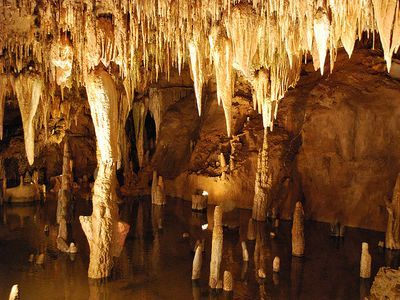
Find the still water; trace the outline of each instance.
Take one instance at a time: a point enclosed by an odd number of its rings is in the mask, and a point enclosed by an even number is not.
[[[0,299],[7,299],[12,285],[18,283],[23,300],[70,299],[186,299],[363,299],[368,293],[372,281],[359,279],[359,263],[362,241],[370,244],[374,277],[380,266],[387,265],[398,268],[399,263],[397,253],[377,248],[378,241],[384,239],[384,233],[348,228],[344,239],[340,240],[329,237],[329,224],[309,222],[305,224],[306,252],[304,259],[291,258],[290,222],[281,222],[276,239],[269,238],[272,227],[268,222],[256,225],[256,241],[247,241],[250,258],[248,264],[242,263],[241,241],[247,239],[247,229],[251,211],[238,209],[225,213],[223,223],[228,226],[224,231],[223,254],[221,271],[230,270],[235,280],[233,295],[209,292],[208,280],[211,245],[213,207],[209,206],[207,213],[192,213],[190,203],[177,199],[169,199],[166,207],[152,206],[149,197],[127,199],[120,207],[120,218],[131,225],[123,251],[116,260],[111,278],[103,282],[88,280],[87,275],[89,246],[79,224],[78,216],[91,214],[91,202],[78,201],[74,220],[70,228],[70,237],[77,245],[80,251],[74,256],[61,253],[56,249],[57,228],[55,224],[56,200],[31,206],[15,206],[7,205],[0,209]],[[198,283],[192,285],[191,272],[195,241],[205,239],[205,252],[203,256],[202,277]],[[46,260],[43,266],[27,262],[31,253],[45,253]],[[276,255],[281,258],[281,270],[279,274],[272,274],[272,262]],[[257,279],[256,272],[257,266],[264,266],[267,276],[265,280]],[[49,225],[49,234],[44,233],[45,224]],[[201,225],[209,223],[208,229],[202,230]],[[183,238],[183,233],[189,233],[189,238]],[[258,255],[254,258],[256,243]]]

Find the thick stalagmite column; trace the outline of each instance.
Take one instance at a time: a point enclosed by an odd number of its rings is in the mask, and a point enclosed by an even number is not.
[[[388,212],[388,220],[385,241],[385,246],[386,248],[395,250],[400,249],[400,173],[398,175],[392,197],[392,201],[386,203],[386,207]]]
[[[214,212],[214,224],[212,238],[212,248],[211,252],[210,271],[209,286],[213,289],[217,288],[217,284],[220,279],[220,265],[222,257],[223,238],[222,217],[223,212],[221,206],[216,206]]]
[[[113,265],[112,258],[114,254],[112,250],[112,243],[118,240],[118,230],[116,198],[115,188],[116,184],[116,173],[118,126],[118,100],[116,87],[110,75],[105,71],[101,69],[97,69],[89,74],[86,83],[87,94],[96,135],[99,154],[98,159],[98,173],[94,185],[93,200],[93,211],[91,216],[80,216],[80,222],[90,245],[90,261],[88,275],[91,278],[103,278],[109,276]]]
[[[269,168],[269,156],[267,136],[267,129],[264,129],[264,137],[262,149],[260,151],[258,157],[258,163],[255,184],[255,192],[252,213],[252,219],[259,221],[265,221],[267,216],[267,210],[271,202],[271,198],[272,178]]]
[[[27,156],[29,164],[32,165],[34,161],[34,152],[35,130],[33,122],[39,102],[42,90],[42,81],[38,75],[30,73],[24,74],[19,75],[15,80],[14,85],[14,89],[17,96],[18,101],[23,125],[25,146]]]
[[[203,248],[201,243],[199,243],[195,250],[195,255],[193,260],[192,275],[192,280],[196,280],[200,278],[201,273],[202,261],[202,254]]]
[[[305,241],[304,238],[304,213],[303,208],[301,202],[297,202],[296,205],[294,214],[293,218],[292,235],[292,255],[295,256],[302,257],[304,254]]]

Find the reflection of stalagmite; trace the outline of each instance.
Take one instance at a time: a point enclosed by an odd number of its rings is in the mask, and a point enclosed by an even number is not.
[[[27,156],[29,164],[32,165],[34,161],[34,150],[35,132],[35,128],[33,122],[34,116],[35,116],[42,90],[42,81],[38,75],[28,74],[20,74],[15,80],[14,87],[17,97],[21,114],[22,121],[23,125],[25,146]]]
[[[292,257],[291,266],[291,272],[290,276],[291,286],[291,295],[290,299],[299,299],[300,293],[302,288],[303,270],[303,259],[296,257]]]
[[[304,236],[304,213],[303,208],[301,202],[297,202],[296,205],[294,214],[293,218],[292,235],[292,255],[294,256],[298,256],[300,257],[304,255],[304,249],[305,245]]]
[[[118,100],[116,87],[110,75],[105,71],[101,69],[97,69],[87,76],[86,88],[96,135],[99,155],[98,156],[98,171],[93,190],[93,211],[91,216],[81,216],[80,221],[85,234],[88,240],[90,249],[90,261],[88,275],[91,278],[101,278],[109,276],[113,264],[112,259],[114,254],[112,250],[112,244],[119,239],[118,223],[116,221],[118,216],[116,202],[116,194],[115,190],[116,182],[117,141],[118,115]]]
[[[257,222],[256,225],[256,240],[254,252],[254,261],[256,274],[261,278],[265,278],[266,274],[265,269],[266,271],[266,255],[265,242],[266,234],[265,229],[266,231],[265,225],[267,225],[263,222]]]
[[[241,245],[242,247],[242,257],[244,262],[248,262],[249,260],[249,256],[247,246],[245,241],[242,241]]]
[[[198,243],[198,244],[195,251],[195,255],[193,260],[192,275],[192,280],[194,280],[199,279],[201,275],[202,259],[202,254],[203,248],[201,243]]]
[[[152,203],[158,205],[165,205],[166,203],[166,199],[164,181],[162,176],[157,176],[157,172],[153,170],[153,179],[151,193],[152,199]]]
[[[271,202],[271,198],[272,178],[269,167],[269,155],[267,137],[267,129],[264,129],[264,139],[262,148],[259,153],[258,158],[258,163],[255,184],[255,192],[253,205],[252,216],[253,219],[259,221],[265,221],[267,216],[267,210]]]
[[[251,241],[255,240],[256,239],[255,232],[255,224],[254,224],[255,222],[251,217],[248,222],[247,235],[247,239]]]
[[[362,250],[360,264],[360,277],[363,278],[370,278],[371,274],[371,256],[369,253],[368,247],[368,243],[363,242],[362,245]]]
[[[387,225],[385,247],[389,249],[400,249],[400,174],[399,174],[396,181],[395,187],[393,192],[392,201],[390,202],[387,201],[386,206],[388,213],[388,221]]]
[[[220,265],[222,257],[223,236],[222,219],[222,214],[223,214],[221,206],[216,206],[214,212],[214,224],[212,238],[212,248],[211,252],[210,271],[209,286],[213,289],[217,288],[217,284],[220,279]]]

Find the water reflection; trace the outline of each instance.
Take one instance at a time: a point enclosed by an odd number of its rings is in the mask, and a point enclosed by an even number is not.
[[[101,281],[88,280],[87,275],[89,248],[77,217],[91,214],[91,203],[86,201],[78,201],[73,222],[68,230],[70,239],[78,245],[79,251],[76,255],[61,254],[56,248],[57,227],[55,221],[56,201],[52,200],[33,206],[20,207],[6,206],[0,210],[0,299],[6,299],[12,284],[19,283],[21,293],[31,299],[172,299],[208,299],[361,299],[368,295],[371,281],[359,281],[360,243],[366,240],[371,246],[371,254],[373,258],[373,276],[381,265],[399,267],[399,253],[392,251],[384,251],[373,246],[383,239],[383,233],[348,228],[345,239],[331,239],[328,224],[306,222],[306,252],[304,258],[291,258],[290,222],[281,221],[279,231],[271,223],[249,221],[251,211],[235,209],[223,216],[224,236],[221,275],[225,269],[232,273],[234,280],[234,293],[209,292],[208,282],[213,222],[213,208],[209,207],[205,213],[192,212],[190,203],[170,198],[165,207],[153,205],[148,197],[126,199],[119,207],[121,221],[128,223],[130,228],[120,254],[115,260],[111,278]],[[191,274],[195,244],[204,241],[203,261],[200,280],[191,282]],[[46,259],[42,266],[27,262],[31,254],[45,253]],[[272,273],[272,261],[276,255],[281,259],[280,273]],[[249,262],[243,262],[241,244],[245,240],[250,258]],[[266,278],[259,278],[259,268],[265,272]],[[273,239],[269,236],[272,231],[278,235]],[[183,238],[183,233],[188,233],[188,238]],[[43,230],[48,225],[48,234]],[[201,228],[207,223],[207,228]]]

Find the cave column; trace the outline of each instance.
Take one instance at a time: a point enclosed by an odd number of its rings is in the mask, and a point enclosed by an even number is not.
[[[89,243],[90,251],[90,260],[88,274],[89,278],[103,278],[109,276],[113,265],[113,242],[118,239],[118,224],[117,219],[118,215],[116,203],[116,195],[115,191],[116,183],[116,175],[118,131],[118,103],[117,90],[114,82],[110,75],[102,69],[98,68],[90,73],[86,81],[87,94],[96,135],[98,151],[98,173],[94,184],[93,195],[93,211],[91,216],[81,216],[80,219],[81,224]]]
[[[396,180],[395,186],[393,191],[392,202],[386,201],[386,206],[388,213],[388,218],[386,234],[385,239],[385,247],[389,249],[396,250],[400,249],[400,173],[399,173]]]
[[[267,210],[271,203],[271,199],[272,177],[269,168],[269,156],[267,136],[267,129],[264,129],[263,145],[261,150],[259,151],[257,168],[255,184],[255,192],[253,204],[252,215],[252,219],[259,221],[265,221],[267,217]]]

